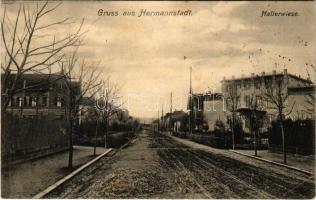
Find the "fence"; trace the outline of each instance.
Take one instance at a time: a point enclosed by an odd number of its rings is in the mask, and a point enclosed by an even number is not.
[[[297,154],[302,154],[306,155],[311,154],[315,154],[315,120],[299,120],[293,121],[290,119],[284,121],[284,129],[286,141],[286,148],[287,152]],[[282,151],[282,137],[281,130],[279,122],[274,121],[269,129],[269,141],[270,145],[269,150],[272,151]]]

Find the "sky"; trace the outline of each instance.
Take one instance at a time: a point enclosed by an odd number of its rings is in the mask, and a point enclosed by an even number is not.
[[[248,77],[251,73],[259,74],[264,71],[267,73],[273,70],[282,71],[286,67],[289,73],[307,77],[306,68],[314,78],[313,72],[310,67],[306,67],[306,63],[315,65],[315,2],[213,2],[170,2],[166,1],[158,2],[143,2],[123,1],[115,2],[89,1],[66,1],[61,4],[56,11],[40,22],[44,24],[69,17],[76,23],[51,29],[50,34],[56,37],[70,33],[84,19],[84,24],[83,28],[86,32],[83,45],[78,50],[79,57],[92,62],[100,63],[98,69],[102,71],[104,78],[110,77],[111,82],[119,86],[124,107],[128,109],[131,115],[138,117],[156,117],[158,108],[161,113],[162,105],[165,113],[170,110],[170,93],[173,93],[173,110],[186,110],[187,99],[189,90],[189,68],[192,67],[192,87],[194,92],[203,92],[208,91],[221,92],[221,86],[220,81],[224,78],[239,77],[243,74]],[[150,11],[192,10],[192,16],[148,16],[138,17],[141,8]],[[298,12],[298,17],[260,17],[263,10],[281,12]],[[5,4],[9,15],[15,15],[19,2]],[[110,12],[118,12],[120,16],[97,16],[100,9]],[[124,11],[135,12],[135,16],[121,16]],[[34,8],[36,2],[24,2],[30,9]],[[48,3],[50,7],[57,5],[58,1]]]

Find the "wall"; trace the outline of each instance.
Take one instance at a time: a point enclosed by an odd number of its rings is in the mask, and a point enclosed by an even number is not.
[[[34,116],[31,118],[22,118],[15,116],[7,114],[2,114],[1,125],[1,149],[2,165],[6,165],[27,159],[42,156],[59,151],[64,150],[68,148],[68,138],[66,130],[66,120],[54,117],[48,116],[43,116],[40,118]]]

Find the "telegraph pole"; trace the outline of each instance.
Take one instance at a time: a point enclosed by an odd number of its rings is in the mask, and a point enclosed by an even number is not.
[[[161,114],[162,118],[162,130],[164,127],[164,118],[163,114],[164,116],[163,109],[163,103],[162,106],[162,116]]]
[[[193,112],[192,108],[193,110],[192,94],[192,67],[190,67],[190,85],[189,100],[189,133],[192,134],[192,110]]]
[[[172,113],[172,91],[170,94],[170,113]]]
[[[160,120],[159,111],[159,107],[158,109],[158,113],[157,117],[158,123],[157,122],[158,128],[157,126],[157,131],[159,131]],[[158,106],[157,105],[157,107],[158,107]]]

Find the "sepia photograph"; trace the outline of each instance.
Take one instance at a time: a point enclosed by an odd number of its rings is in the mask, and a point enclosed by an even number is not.
[[[32,0],[26,1],[2,0],[1,9],[1,198],[8,199],[311,199],[315,198],[315,123],[316,39],[316,5],[314,1],[98,1],[88,0],[52,1]]]

